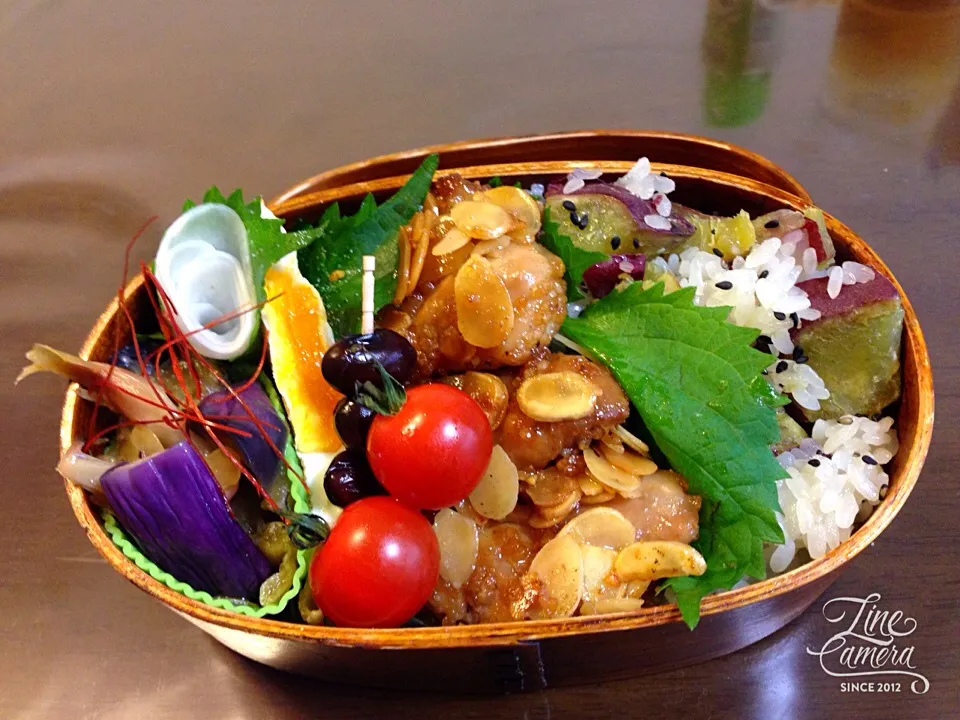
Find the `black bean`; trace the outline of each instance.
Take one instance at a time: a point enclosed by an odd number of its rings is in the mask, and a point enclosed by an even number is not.
[[[769,276],[769,272],[768,270],[764,270],[758,275],[758,279],[763,279]]]
[[[569,200],[562,201],[562,207],[568,211],[572,212],[576,212],[576,207],[575,203]]]
[[[723,257],[723,252],[718,248],[714,247],[712,250],[713,254],[721,258]]]
[[[579,215],[574,211],[570,213],[570,219],[571,223],[575,226],[579,226],[580,220]]]
[[[324,354],[321,364],[322,375],[328,383],[345,395],[352,396],[358,383],[370,382],[383,390],[383,381],[377,366],[378,361],[401,384],[410,380],[416,367],[417,353],[408,340],[394,331],[380,328],[368,335],[351,335],[341,338]]]
[[[719,289],[724,290],[728,290],[732,289],[733,285],[732,281],[720,281],[714,285]]]
[[[589,216],[586,212],[580,217],[580,221],[578,224],[579,229],[584,230],[588,224]]]
[[[820,466],[820,462],[817,458],[813,458],[809,460],[808,461],[808,465],[812,466],[813,467],[818,467]]]
[[[869,465],[877,465],[878,463],[872,456],[868,455],[864,455],[862,458],[863,462]]]
[[[786,319],[786,314],[782,312],[776,311],[774,311],[773,315],[777,320],[782,321]]]
[[[786,361],[781,360],[776,364],[775,372],[781,373],[787,370],[789,366]]]
[[[809,360],[809,358],[805,355],[800,355],[799,357],[795,358],[795,362],[798,364],[806,364]]]
[[[798,314],[795,312],[790,314],[790,318],[793,326],[795,328],[799,327],[799,318]]]
[[[613,250],[617,250],[621,244],[621,238],[618,236],[614,236],[611,240],[611,246]]]
[[[792,355],[795,360],[799,357],[803,356],[803,348],[797,344],[794,348]]]
[[[764,227],[768,229],[774,229],[779,227],[779,221],[775,219],[771,219],[765,223]]]
[[[632,242],[635,249],[639,249],[640,245],[640,242],[638,238],[633,238]]]

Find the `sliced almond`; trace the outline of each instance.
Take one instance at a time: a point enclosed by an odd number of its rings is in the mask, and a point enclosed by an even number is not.
[[[610,582],[613,578],[613,570],[617,555],[617,551],[607,548],[581,544],[581,551],[583,558],[583,576],[584,580],[583,601],[588,602],[594,601],[603,596],[615,593],[617,582]]]
[[[486,256],[503,250],[510,246],[511,242],[511,237],[506,235],[491,240],[479,241],[473,246],[472,254]]]
[[[529,574],[538,580],[541,588],[538,600],[531,609],[534,618],[560,618],[572,616],[581,602],[583,591],[583,559],[580,547],[571,537],[556,537],[544,545],[531,562]]]
[[[606,489],[601,494],[588,497],[587,495],[582,498],[582,503],[589,505],[598,505],[612,501],[617,497],[617,493],[612,490]]]
[[[465,234],[456,228],[451,228],[443,237],[443,238],[432,247],[431,253],[436,256],[446,255],[455,251],[465,246],[470,242],[470,238]]]
[[[490,202],[482,202],[467,200],[454,205],[450,211],[450,215],[457,228],[469,237],[484,240],[496,238],[507,233],[514,227],[515,223],[511,215],[501,207]]]
[[[489,261],[482,257],[474,255],[469,258],[458,271],[454,283],[455,302],[458,328],[466,341],[475,347],[490,348],[498,346],[507,338],[514,326],[515,314],[509,293],[502,279],[495,271]]]
[[[579,488],[579,484],[574,478],[560,473],[552,469],[535,473],[528,473],[524,475],[525,482],[523,490],[533,503],[540,507],[549,507],[563,503],[571,495],[577,495]]]
[[[605,492],[606,488],[595,480],[587,475],[585,475],[578,478],[581,490],[585,496],[590,497],[599,495]]]
[[[622,491],[618,493],[621,497],[628,499],[633,499],[641,497],[645,492],[645,479],[638,487],[632,490]]]
[[[574,491],[559,503],[551,506],[539,507],[537,511],[539,516],[545,520],[558,522],[566,518],[575,508],[581,497],[579,491]]]
[[[622,598],[610,597],[601,597],[589,603],[584,603],[580,611],[579,615],[599,615],[625,613],[630,613],[639,611],[643,605],[643,601],[639,599],[626,597]]]
[[[493,449],[488,466],[479,483],[469,496],[470,502],[478,514],[491,519],[501,520],[508,516],[516,507],[519,493],[519,482],[517,468],[503,449],[497,444]]]
[[[632,544],[622,550],[616,559],[615,572],[622,582],[639,581],[650,581],[668,577],[691,576],[702,575],[706,569],[706,563],[701,554],[688,544],[672,541],[640,541]]]
[[[599,455],[591,448],[587,447],[583,451],[583,455],[588,471],[593,478],[609,488],[622,493],[637,491],[641,484],[640,478],[613,466],[604,458]]]
[[[499,206],[505,210],[515,219],[524,226],[528,232],[536,233],[539,229],[541,224],[541,212],[539,204],[529,193],[517,187],[505,185],[482,192],[482,198]]]
[[[613,430],[622,441],[625,444],[632,449],[640,453],[645,455],[649,453],[649,448],[647,444],[637,437],[628,431],[622,426],[618,426]]]
[[[440,576],[455,588],[459,588],[468,581],[475,567],[478,551],[479,532],[476,524],[469,518],[451,509],[447,508],[438,512],[434,520],[433,528],[438,540],[440,552]]]
[[[625,449],[623,442],[615,432],[609,432],[601,438],[601,442],[612,451],[618,453],[623,453]]]
[[[617,452],[611,449],[605,443],[599,443],[598,446],[600,453],[611,465],[632,475],[641,476],[651,475],[657,471],[658,467],[653,461],[634,452]]]
[[[488,418],[492,429],[496,430],[504,418],[509,400],[509,393],[502,379],[490,373],[469,371],[461,375],[446,376],[441,382],[452,385],[465,392],[481,406]]]
[[[538,421],[553,422],[583,418],[590,414],[595,407],[599,391],[596,385],[580,374],[572,371],[562,371],[537,375],[527,379],[518,388],[516,398],[521,410],[529,417]]]
[[[612,549],[618,551],[635,542],[637,528],[618,511],[612,508],[604,507],[597,507],[583,511],[567,523],[557,536],[570,535],[581,544]]]

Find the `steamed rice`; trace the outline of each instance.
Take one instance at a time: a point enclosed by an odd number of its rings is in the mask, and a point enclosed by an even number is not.
[[[779,455],[778,459],[789,475],[786,479],[778,481],[778,491],[782,512],[778,517],[786,541],[774,550],[769,559],[769,568],[774,573],[782,572],[789,567],[799,549],[806,549],[812,559],[821,557],[850,536],[855,520],[865,519],[880,501],[890,479],[882,466],[893,458],[898,448],[897,436],[893,428],[893,418],[887,417],[877,421],[867,418],[846,415],[838,420],[817,420],[813,428],[812,437],[801,442],[800,446]]]

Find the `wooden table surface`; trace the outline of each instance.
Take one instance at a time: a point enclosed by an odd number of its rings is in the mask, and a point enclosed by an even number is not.
[[[955,1],[756,2],[718,1],[520,2],[284,3],[167,1],[163,3],[12,0],[0,6],[0,399],[2,405],[0,522],[0,717],[11,718],[523,717],[944,718],[960,716],[960,582],[957,468],[960,378],[956,252],[960,233],[960,8]],[[376,154],[470,137],[555,131],[591,127],[649,128],[693,132],[739,143],[782,164],[827,208],[871,242],[901,280],[918,311],[933,356],[939,415],[932,449],[915,493],[884,536],[852,563],[818,603],[783,631],[741,653],[694,667],[634,680],[499,699],[367,692],[284,675],[237,657],[121,579],[94,553],[70,513],[54,468],[61,383],[46,377],[12,387],[29,343],[37,340],[74,350],[121,280],[123,245],[148,215],[161,217],[136,250],[146,258],[186,196],[198,197],[212,183],[272,196],[308,174]],[[837,630],[822,617],[823,600],[876,593],[883,607],[915,618],[913,665],[931,681],[929,693],[844,693],[840,679],[826,675],[806,648],[818,648]]]

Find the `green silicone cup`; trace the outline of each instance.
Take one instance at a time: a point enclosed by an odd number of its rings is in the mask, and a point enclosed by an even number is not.
[[[106,532],[117,547],[142,570],[148,573],[151,577],[183,595],[210,606],[253,617],[261,617],[278,614],[286,607],[290,600],[296,598],[303,586],[308,566],[308,551],[299,550],[297,554],[297,568],[294,574],[292,586],[277,603],[265,606],[237,602],[221,597],[215,597],[204,591],[199,591],[179,580],[160,568],[143,554],[121,527],[114,516],[104,509],[102,516]],[[293,472],[288,471],[288,479],[291,485],[290,493],[294,501],[294,510],[299,513],[307,513],[312,509],[306,488],[293,473],[302,477],[302,471],[293,445],[292,432],[289,432],[284,454]],[[282,403],[272,382],[264,374],[261,381],[273,405],[283,417]]]

